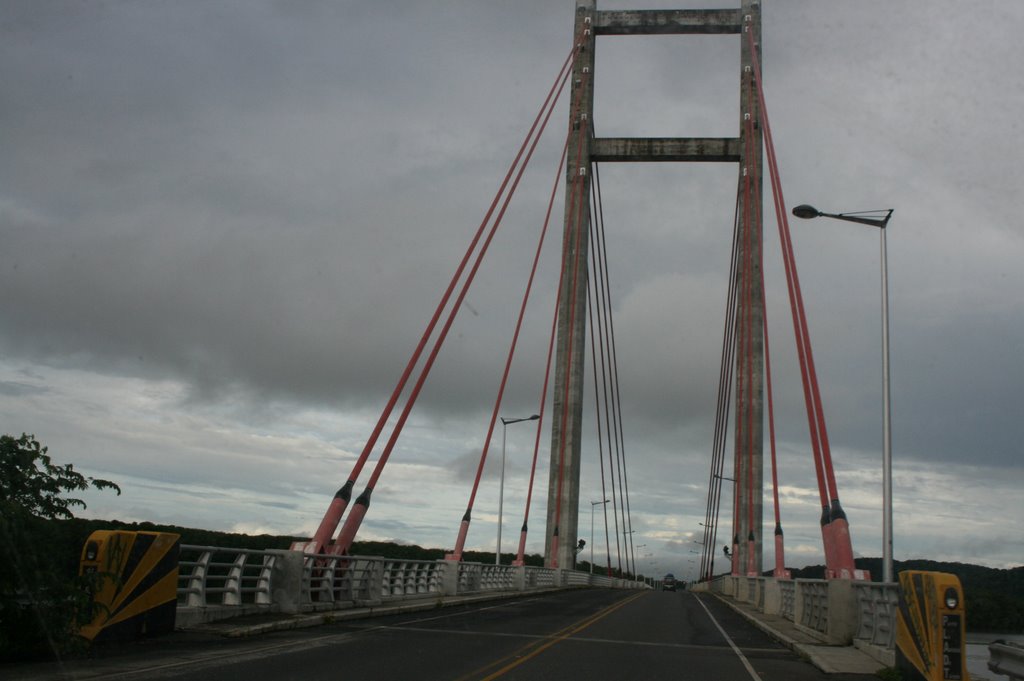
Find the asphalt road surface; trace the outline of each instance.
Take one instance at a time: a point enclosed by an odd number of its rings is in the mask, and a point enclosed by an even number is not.
[[[867,681],[877,676],[825,674],[752,626],[713,596],[684,592],[626,591],[588,589],[354,621],[237,640],[183,632],[113,650],[98,650],[94,659],[63,664],[0,669],[0,677],[14,679],[157,679],[234,681],[343,679],[347,681],[478,680],[590,680],[835,681]]]

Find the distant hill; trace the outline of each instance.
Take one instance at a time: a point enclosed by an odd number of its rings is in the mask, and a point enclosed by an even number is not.
[[[76,518],[52,522],[59,528],[59,546],[51,547],[65,556],[76,572],[81,551],[88,536],[95,530],[117,530],[163,532],[172,532],[180,535],[182,544],[231,548],[243,548],[255,550],[288,549],[294,541],[305,541],[309,538],[280,535],[248,535],[142,522],[124,522],[116,520],[96,520]],[[355,541],[352,547],[352,555],[377,556],[415,560],[435,560],[444,558],[445,548],[425,548],[417,545],[370,541]],[[465,551],[464,560],[471,562],[494,562],[494,552]],[[539,554],[526,554],[523,561],[528,565],[543,566],[543,557]],[[511,553],[503,553],[503,562],[510,562],[515,556]]]
[[[968,627],[970,631],[1010,633],[1024,633],[1024,566],[1008,569],[999,569],[964,563],[935,561],[923,559],[914,559],[905,561],[894,561],[894,570],[897,574],[904,570],[926,570],[955,574],[960,580],[965,593]],[[882,573],[882,558],[861,558],[855,560],[856,568],[868,570],[875,581],[879,581]],[[820,579],[824,577],[824,566],[817,565],[792,570],[793,578]]]

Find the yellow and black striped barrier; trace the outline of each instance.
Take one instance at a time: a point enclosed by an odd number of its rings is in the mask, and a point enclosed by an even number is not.
[[[969,678],[966,669],[965,630],[965,611],[962,587],[956,575],[946,573],[908,570],[899,573],[900,589],[896,636],[896,662],[905,679],[915,681],[965,680]]]
[[[99,530],[92,533],[83,548],[80,565],[80,575],[95,575],[91,606],[92,620],[79,630],[79,635],[91,641],[124,640],[174,631],[177,603],[177,586],[179,567],[179,535],[171,533]]]

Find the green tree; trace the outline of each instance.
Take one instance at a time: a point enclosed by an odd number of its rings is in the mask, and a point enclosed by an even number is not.
[[[54,549],[59,537],[58,521],[72,519],[74,507],[86,508],[85,502],[68,494],[90,489],[113,489],[120,495],[120,488],[111,481],[83,476],[69,464],[57,465],[32,434],[19,437],[0,435],[0,659],[7,660],[48,655],[59,656],[76,647],[76,634],[88,595],[88,586],[64,556]]]

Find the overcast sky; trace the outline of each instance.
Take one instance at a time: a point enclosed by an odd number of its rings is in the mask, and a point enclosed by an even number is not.
[[[571,45],[573,0],[455,2],[91,1],[7,0],[0,9],[0,426],[7,434],[34,433],[59,461],[120,483],[124,495],[90,494],[84,515],[235,531],[310,534],[348,473]],[[1024,366],[1024,244],[1018,195],[1024,180],[1024,76],[1016,65],[1024,5],[1018,2],[764,0],[763,34],[766,93],[787,202],[837,212],[894,207],[889,230],[896,559],[931,558],[1006,567],[1024,564],[1022,433]],[[641,570],[693,575],[706,495],[736,178],[732,164],[603,165],[601,171],[618,347],[633,524]],[[567,127],[563,100],[382,479],[360,536],[452,548]],[[825,219],[791,224],[838,477],[857,556],[881,555],[881,386],[879,242],[875,229]],[[739,36],[598,38],[594,121],[601,136],[736,136],[739,124]],[[814,476],[774,219],[766,222],[766,269],[788,564],[822,562]],[[557,239],[550,239],[502,414],[513,418],[536,412],[557,272]],[[523,424],[509,427],[504,546],[509,551],[521,519],[533,432]],[[497,513],[497,457],[491,457],[467,547],[494,550]],[[587,423],[579,533],[590,542],[590,501],[602,499],[591,423]],[[538,494],[528,549],[541,551],[545,495]],[[649,2],[641,8],[735,6],[731,3]],[[599,9],[639,8],[608,0]]]

